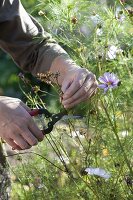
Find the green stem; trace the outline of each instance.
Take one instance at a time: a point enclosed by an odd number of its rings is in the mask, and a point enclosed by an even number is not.
[[[28,154],[33,154],[38,156],[45,160],[51,164],[55,167],[64,172],[66,172],[66,171],[57,166],[49,160],[43,156],[35,152],[29,151],[31,152],[22,152],[21,154],[21,152],[10,155],[4,156],[6,157],[10,157],[19,155]]]
[[[123,147],[120,140],[116,130],[114,127],[114,125],[113,125],[108,113],[106,107],[104,105],[103,101],[101,100],[102,105],[108,119],[111,126],[112,130],[113,131],[115,135],[117,140],[122,152],[127,165],[130,171],[132,176],[133,176],[133,172],[128,159]]]

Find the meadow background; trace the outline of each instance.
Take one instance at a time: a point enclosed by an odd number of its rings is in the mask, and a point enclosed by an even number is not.
[[[106,72],[114,73],[119,78],[119,83],[117,87],[104,93],[102,89],[98,89],[97,94],[89,101],[81,104],[70,111],[71,114],[84,116],[78,120],[73,118],[61,120],[50,135],[46,136],[45,140],[36,147],[20,154],[13,152],[8,148],[8,153],[10,164],[12,184],[12,200],[29,200],[33,199],[44,200],[106,200],[129,200],[133,199],[133,118],[133,105],[132,101],[133,97],[133,51],[132,47],[133,43],[133,14],[132,1],[125,0],[109,1],[104,0],[98,1],[83,0],[79,1],[73,0],[41,0],[37,1],[31,0],[27,1],[23,0],[21,1],[29,13],[33,15],[62,47],[67,51],[72,59],[79,65],[85,67],[96,74],[97,79]],[[1,51],[0,54],[0,94],[15,97],[19,97],[32,107],[41,106],[46,106],[51,112],[58,112],[62,107],[59,101],[59,92],[58,88],[41,83],[42,86],[33,84],[36,89],[33,94],[33,88],[26,87],[24,83],[18,79],[18,74],[20,71],[14,64],[10,57]],[[36,121],[40,127],[45,121],[45,119],[40,118]]]

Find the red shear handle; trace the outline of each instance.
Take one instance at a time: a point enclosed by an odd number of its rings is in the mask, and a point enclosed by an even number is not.
[[[39,115],[39,109],[34,109],[29,112],[29,113],[31,116],[35,116]]]

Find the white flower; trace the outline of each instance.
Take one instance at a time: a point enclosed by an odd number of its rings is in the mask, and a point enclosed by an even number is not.
[[[96,31],[96,34],[99,36],[101,36],[103,33],[102,29],[98,28]]]
[[[129,135],[129,132],[126,130],[124,130],[119,133],[122,138],[123,138]]]
[[[111,175],[108,171],[107,173],[104,169],[99,168],[95,168],[89,167],[90,168],[86,168],[85,171],[90,175],[96,175],[102,177],[106,179],[108,179],[112,176]]]
[[[108,52],[107,53],[108,58],[112,60],[116,58],[117,54],[118,53],[122,52],[122,49],[115,47],[117,46],[111,45],[109,48]]]
[[[110,60],[111,59],[115,59],[116,58],[117,48],[117,47],[113,45],[111,46],[110,47],[107,54]]]
[[[121,11],[121,7],[117,7],[116,10],[116,14],[115,12],[116,18],[117,19],[121,22],[123,22],[125,19],[126,18],[125,15],[120,13]]]
[[[95,15],[90,16],[90,18],[95,26],[101,22],[101,19],[99,15],[97,14]]]

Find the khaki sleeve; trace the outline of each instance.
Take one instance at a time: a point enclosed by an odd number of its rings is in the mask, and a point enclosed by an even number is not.
[[[12,56],[13,59],[16,63],[22,70],[30,72],[34,75],[35,75],[39,72],[44,72],[48,71],[53,61],[56,57],[61,55],[64,56],[69,57],[67,53],[55,42],[47,32],[45,32],[41,25],[32,17],[26,12],[21,3],[19,0],[15,0],[9,1],[10,0],[6,0],[4,1],[0,1],[0,48],[1,48]]]

